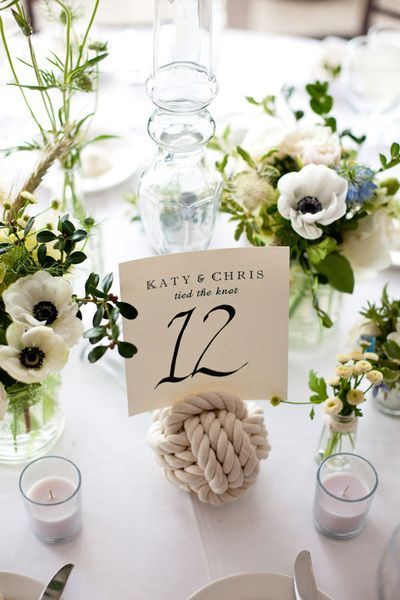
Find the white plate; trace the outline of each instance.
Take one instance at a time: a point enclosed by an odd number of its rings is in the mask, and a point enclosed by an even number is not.
[[[244,573],[227,577],[211,583],[196,592],[187,599],[190,600],[275,600],[295,600],[293,584],[293,578],[289,576],[275,573]],[[319,591],[319,600],[332,600],[329,596]]]
[[[5,600],[38,600],[45,586],[46,585],[36,580],[14,572],[0,572],[0,593],[4,596]]]
[[[89,145],[82,153],[83,174],[82,181],[83,191],[88,194],[106,190],[118,185],[133,176],[138,169],[140,161],[137,150],[132,141],[122,137],[97,142],[93,145]],[[85,175],[85,168],[89,169],[88,160],[93,161],[100,160],[101,162],[105,161],[105,171],[98,175],[92,176]]]

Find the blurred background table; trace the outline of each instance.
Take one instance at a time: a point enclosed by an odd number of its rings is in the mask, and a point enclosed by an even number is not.
[[[77,351],[64,372],[63,398],[67,422],[65,433],[53,452],[74,460],[83,473],[84,529],[77,539],[65,545],[46,546],[35,539],[29,529],[17,488],[20,468],[0,466],[1,510],[0,570],[16,570],[44,581],[65,562],[77,564],[68,589],[67,599],[182,600],[213,579],[242,571],[272,571],[291,574],[296,554],[305,547],[312,552],[318,584],[336,600],[375,600],[377,570],[384,544],[399,520],[400,483],[397,466],[400,455],[398,440],[399,422],[378,412],[369,400],[359,428],[357,450],[372,461],[380,474],[380,484],[366,527],[357,538],[343,542],[327,539],[316,532],[311,521],[316,469],[313,457],[321,427],[321,419],[309,420],[307,407],[264,407],[272,451],[255,486],[237,503],[219,508],[202,505],[166,482],[145,440],[151,417],[148,413],[128,419],[124,384],[100,367],[84,364]],[[261,96],[278,90],[283,83],[303,84],[312,78],[319,66],[324,44],[315,40],[250,32],[229,31],[219,41],[218,75],[221,91],[212,111],[218,121],[231,121],[243,111],[245,94]],[[151,33],[141,29],[136,35],[143,54],[131,55],[138,67],[136,84],[113,71],[105,75],[96,124],[128,135],[132,142],[132,162],[137,165],[151,157],[152,148],[146,137],[146,123],[152,107],[145,94],[142,74],[149,68]],[[314,352],[291,353],[289,399],[302,402],[308,398],[307,377],[310,367],[328,376],[332,369],[334,355],[346,346],[347,333],[364,301],[379,297],[383,283],[389,283],[391,295],[400,295],[400,271],[393,269],[357,286],[356,294],[345,299],[340,329],[328,343]],[[107,254],[105,269],[115,269],[119,261],[152,255],[140,224],[129,222],[129,207],[122,195],[135,189],[135,176],[117,187],[88,196],[88,205],[103,223],[102,235]],[[212,247],[234,246],[231,228],[222,215],[218,221]],[[344,106],[340,107],[345,121],[354,118]]]

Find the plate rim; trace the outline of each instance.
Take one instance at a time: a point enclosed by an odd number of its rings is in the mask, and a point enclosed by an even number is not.
[[[185,600],[196,600],[196,595],[202,592],[207,590],[211,585],[222,582],[228,580],[234,579],[245,576],[265,576],[263,575],[272,576],[277,576],[284,579],[293,580],[293,576],[278,572],[266,571],[245,571],[240,573],[236,573],[219,578],[208,583],[202,587],[198,589]],[[329,600],[333,599],[325,592],[318,587],[318,592],[323,594]]]
[[[3,575],[7,575],[16,576],[19,578],[36,585],[40,585],[41,586],[43,591],[46,584],[45,584],[39,580],[34,578],[30,576],[25,575],[16,571],[8,571],[0,570],[0,577]]]

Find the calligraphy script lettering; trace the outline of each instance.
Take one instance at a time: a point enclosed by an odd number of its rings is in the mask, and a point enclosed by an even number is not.
[[[230,371],[220,371],[207,367],[201,367],[200,364],[208,349],[218,336],[232,320],[236,313],[235,308],[230,305],[224,304],[213,308],[203,317],[203,323],[207,320],[212,313],[218,311],[225,311],[228,315],[228,319],[210,340],[200,355],[191,373],[184,376],[177,376],[175,373],[176,365],[180,349],[180,345],[186,329],[196,308],[181,312],[174,316],[172,320],[168,323],[168,328],[178,319],[184,318],[184,321],[176,341],[171,362],[170,371],[169,375],[158,382],[155,389],[163,383],[175,383],[186,380],[190,377],[194,377],[198,373],[202,373],[209,376],[216,377],[226,377],[232,375],[237,372],[248,364],[248,361],[238,368]]]

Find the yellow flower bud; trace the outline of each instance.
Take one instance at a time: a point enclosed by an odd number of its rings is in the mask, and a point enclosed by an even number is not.
[[[356,373],[361,374],[367,373],[372,370],[372,366],[370,362],[366,360],[360,360],[355,364],[353,368]]]
[[[339,414],[343,407],[343,403],[340,398],[336,397],[331,397],[333,398],[328,398],[324,403],[323,407],[326,414],[333,415]]]
[[[346,397],[347,401],[350,405],[355,406],[361,403],[365,400],[365,397],[364,392],[358,389],[353,389],[348,392]]]
[[[278,396],[273,396],[270,400],[271,405],[275,407],[279,405],[282,401],[281,398],[277,397]]]
[[[337,367],[336,367],[335,371],[337,376],[341,378],[348,379],[352,376],[353,372],[351,366],[341,365]]]
[[[381,372],[376,370],[371,370],[366,376],[369,381],[375,385],[379,385],[383,380],[383,376]]]
[[[345,363],[349,361],[351,357],[350,356],[350,355],[345,353],[341,353],[336,356],[337,361],[344,364]]]
[[[379,356],[376,353],[372,352],[367,352],[365,353],[364,354],[364,359],[368,360],[377,361],[379,360]]]

